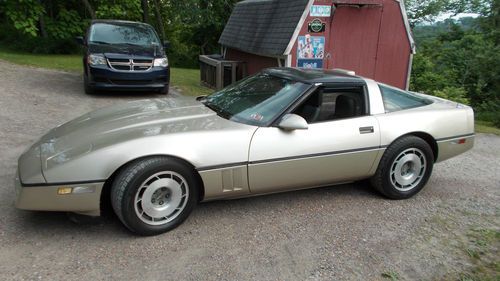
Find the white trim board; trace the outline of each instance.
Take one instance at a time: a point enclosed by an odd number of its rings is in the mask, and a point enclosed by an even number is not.
[[[297,39],[301,29],[305,22],[305,21],[309,14],[311,7],[313,4],[315,0],[309,0],[309,1],[297,25],[295,29],[291,39],[283,55],[287,56],[288,55],[290,54]]]

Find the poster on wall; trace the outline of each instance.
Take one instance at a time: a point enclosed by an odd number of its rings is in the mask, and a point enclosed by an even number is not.
[[[312,5],[310,11],[310,16],[313,17],[330,17],[331,15],[331,6],[327,5]]]
[[[307,34],[304,36],[298,36],[297,60],[297,67],[310,68],[323,68],[323,61],[325,50],[325,36],[312,36]]]

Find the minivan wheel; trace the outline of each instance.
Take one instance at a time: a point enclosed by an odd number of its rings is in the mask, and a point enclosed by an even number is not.
[[[95,89],[91,86],[88,80],[88,78],[86,74],[84,74],[84,90],[87,95],[93,95],[95,93]]]
[[[186,219],[197,204],[198,192],[198,184],[192,168],[177,160],[166,157],[152,157],[134,162],[123,169],[117,176],[112,185],[111,196],[111,201],[113,209],[125,226],[135,233],[146,236],[160,234],[176,228]]]
[[[165,87],[160,90],[160,94],[167,95],[169,94],[169,85],[166,85]]]
[[[418,193],[426,184],[432,172],[434,161],[434,155],[431,148],[427,142],[422,139],[415,136],[407,136],[397,140],[389,146],[383,155],[375,174],[371,180],[372,185],[380,192],[387,197],[393,199],[404,199],[409,198]]]

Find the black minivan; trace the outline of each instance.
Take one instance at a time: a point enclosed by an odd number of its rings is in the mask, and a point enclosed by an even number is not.
[[[77,37],[77,41],[84,46],[84,55],[83,60],[85,93],[91,94],[98,90],[141,91],[155,90],[168,95],[170,76],[169,62],[165,52],[168,43],[161,44],[158,36],[153,27],[144,23],[113,20],[94,20],[88,29],[85,37]]]

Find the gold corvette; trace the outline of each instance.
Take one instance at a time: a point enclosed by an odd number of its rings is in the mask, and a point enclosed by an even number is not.
[[[27,210],[66,211],[96,216],[100,214],[100,204],[109,203],[125,226],[139,235],[154,235],[173,229],[185,220],[199,201],[235,198],[343,183],[370,178],[374,187],[384,195],[393,199],[403,199],[413,196],[423,188],[431,175],[434,164],[472,149],[474,141],[474,113],[470,107],[446,100],[401,90],[341,70],[333,71],[277,68],[269,69],[241,81],[207,97],[146,100],[127,103],[94,111],[53,129],[43,136],[20,157],[16,187],[16,207]]]

